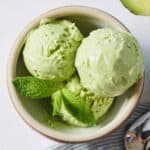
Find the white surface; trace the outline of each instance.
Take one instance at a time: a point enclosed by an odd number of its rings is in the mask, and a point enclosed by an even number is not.
[[[150,89],[150,44],[150,17],[136,16],[132,14],[122,6],[119,0],[58,0],[23,0],[0,0],[0,70],[1,68],[0,77],[0,150],[43,150],[50,149],[51,145],[56,143],[55,142],[47,139],[34,131],[27,126],[18,115],[14,109],[12,105],[8,94],[6,82],[6,66],[8,59],[9,52],[12,45],[19,32],[22,30],[25,25],[35,17],[44,12],[53,8],[66,5],[84,5],[94,7],[104,10],[110,13],[117,18],[126,25],[129,29],[137,38],[143,48],[144,53],[146,62],[146,76],[144,92],[141,102],[149,100],[150,93],[149,89]]]

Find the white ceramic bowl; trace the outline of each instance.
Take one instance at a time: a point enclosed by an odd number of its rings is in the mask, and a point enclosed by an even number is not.
[[[143,77],[132,87],[123,95],[118,97],[115,101],[112,108],[108,113],[106,119],[105,119],[95,127],[87,128],[82,128],[72,127],[65,125],[60,126],[56,129],[51,128],[47,123],[47,113],[45,107],[47,105],[46,100],[29,100],[24,98],[19,95],[12,84],[12,80],[17,76],[22,75],[26,75],[28,74],[25,67],[22,59],[21,50],[23,46],[25,37],[28,32],[32,29],[38,25],[41,19],[49,17],[56,18],[65,18],[75,22],[81,31],[85,36],[92,30],[100,27],[108,27],[116,29],[122,31],[128,31],[128,29],[119,21],[115,18],[109,14],[100,10],[93,8],[78,6],[68,6],[66,7],[58,8],[47,12],[41,15],[32,21],[26,26],[18,37],[11,50],[7,71],[7,82],[10,96],[13,103],[17,111],[26,123],[31,127],[40,133],[48,137],[59,141],[76,143],[77,142],[83,142],[100,138],[109,134],[119,127],[120,125],[124,123],[133,111],[137,104],[141,95],[143,87],[144,79]]]

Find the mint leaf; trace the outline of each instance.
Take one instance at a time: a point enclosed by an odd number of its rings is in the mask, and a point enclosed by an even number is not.
[[[44,80],[29,76],[25,76],[27,77],[16,77],[15,81],[14,79],[13,82],[13,83],[17,90],[24,96],[34,99],[38,99],[48,97],[52,95],[52,93],[53,93],[62,87],[63,84],[55,80]]]
[[[53,116],[58,116],[62,118],[62,120],[68,123],[76,126],[85,127],[89,127],[95,125],[95,119],[93,114],[89,107],[84,101],[82,98],[78,97],[73,93],[67,89],[63,89],[58,91],[52,95],[53,103]]]
[[[72,116],[79,122],[80,122],[82,126],[84,126],[88,127],[92,126],[96,124],[94,116],[88,105],[85,103],[83,99],[77,96],[73,93],[67,89],[63,88],[62,91],[63,96],[63,100],[65,108],[67,108],[68,111],[71,115]]]

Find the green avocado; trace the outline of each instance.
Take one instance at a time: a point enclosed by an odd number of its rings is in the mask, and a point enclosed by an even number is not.
[[[126,7],[132,12],[135,14],[139,15],[143,15],[148,16],[150,15],[150,0],[121,0],[121,1],[124,5]]]

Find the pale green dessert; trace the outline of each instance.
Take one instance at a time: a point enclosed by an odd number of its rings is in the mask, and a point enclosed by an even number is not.
[[[41,79],[56,79],[62,81],[69,79],[73,74],[75,71],[74,62],[77,49],[81,42],[83,38],[83,36],[79,30],[75,25],[75,24],[69,21],[65,20],[54,20],[52,21],[47,21],[44,25],[43,23],[34,29],[28,34],[26,39],[25,44],[23,51],[23,56],[25,64],[29,72],[34,76]]]
[[[150,0],[121,0],[121,1],[125,6],[126,7],[132,12],[135,14],[139,15],[143,15],[147,16],[150,15]]]
[[[85,106],[89,108],[92,112],[94,116],[96,122],[97,122],[104,116],[111,106],[113,102],[114,98],[108,97],[101,97],[95,94],[84,88],[83,87],[80,83],[78,76],[74,76],[66,85],[66,89],[67,89],[73,93],[76,97],[80,97],[81,99],[84,103],[84,105],[82,105],[81,100],[78,105],[81,109],[84,109]],[[57,116],[57,115],[62,117],[63,120],[70,124],[78,126],[85,127],[87,126],[87,124],[80,122],[83,120],[79,120],[76,116],[77,115],[72,115],[71,111],[67,110],[70,108],[65,107],[65,105],[63,102],[62,98],[63,96],[59,93],[61,91],[55,92],[52,97],[53,101],[53,107],[54,109],[53,114]],[[84,116],[85,120],[86,120],[88,116]],[[58,111],[58,107],[60,107],[60,111]],[[77,110],[76,113],[78,112]]]
[[[61,119],[67,123],[75,126],[86,127],[90,127],[95,125],[96,123],[94,116],[90,108],[82,98],[76,95],[72,92],[69,90],[65,88],[63,88],[63,89],[56,92],[52,95],[53,103],[53,116],[57,116],[61,117]]]
[[[130,33],[126,32],[121,32],[111,29],[98,29],[90,33],[88,37],[83,40],[77,52],[76,56],[75,65],[77,69],[82,85],[86,88],[94,93],[103,97],[114,97],[122,94],[131,86],[143,75],[144,67],[144,59],[142,51],[140,46],[134,37]]]
[[[114,98],[112,97],[102,97],[88,90],[81,85],[83,84],[81,84],[78,76],[74,76],[67,84],[66,86],[67,88],[78,96],[80,96],[86,103],[91,109],[94,115],[96,121],[98,121],[109,109],[113,102]]]

